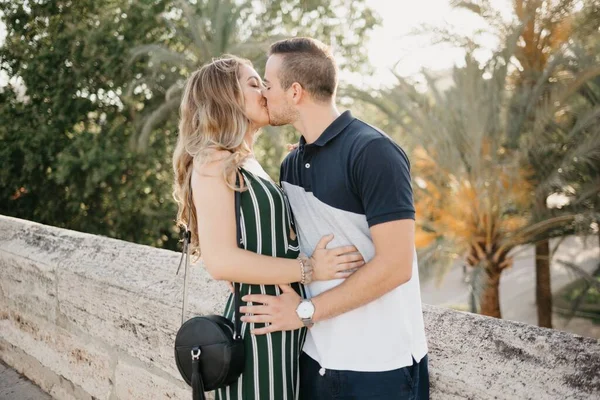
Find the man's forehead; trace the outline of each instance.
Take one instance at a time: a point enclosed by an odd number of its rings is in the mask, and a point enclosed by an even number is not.
[[[265,68],[265,78],[270,77],[271,79],[275,79],[277,71],[279,70],[282,59],[281,56],[277,55],[271,55],[267,60]]]

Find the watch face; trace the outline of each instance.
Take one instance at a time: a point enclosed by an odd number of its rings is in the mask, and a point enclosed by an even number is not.
[[[302,301],[297,308],[297,312],[298,316],[302,319],[307,319],[312,317],[314,313],[314,305],[309,301]]]

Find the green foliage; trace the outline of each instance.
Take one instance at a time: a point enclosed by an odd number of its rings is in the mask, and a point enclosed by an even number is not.
[[[598,217],[600,154],[600,104],[597,100],[598,52],[581,48],[574,44],[554,54],[551,62],[531,86],[515,85],[510,63],[518,33],[518,29],[488,63],[480,65],[468,53],[464,67],[453,70],[453,88],[439,91],[435,81],[426,75],[429,90],[425,93],[417,91],[412,83],[398,76],[397,85],[377,93],[367,92],[354,88],[346,88],[347,93],[378,108],[406,132],[406,136],[420,152],[412,152],[415,195],[420,218],[419,225],[428,245],[421,254],[420,265],[441,278],[446,267],[475,252],[481,262],[481,255],[500,263],[506,256],[506,252],[516,246],[566,234],[591,232],[591,222]],[[547,209],[545,200],[551,193],[569,196],[570,203],[560,209]],[[473,213],[482,213],[473,226],[465,225]],[[543,199],[542,206],[535,202],[539,198]],[[469,245],[475,250],[465,252]]]
[[[0,213],[58,226],[154,245],[174,247],[176,241],[171,228],[174,210],[170,195],[171,180],[168,164],[155,161],[164,154],[166,143],[157,144],[151,153],[142,157],[129,150],[126,142],[135,132],[133,117],[136,108],[121,101],[120,97],[135,74],[141,70],[137,64],[125,69],[128,59],[127,52],[132,44],[165,34],[154,24],[154,15],[165,8],[159,1],[142,5],[125,2],[69,1],[41,1],[37,2],[2,2],[0,6],[8,31],[5,45],[0,49],[1,69],[11,77],[19,77],[26,90],[26,98],[19,98],[9,86],[0,95],[0,139],[2,143],[0,150]]]
[[[180,13],[167,13],[162,16],[162,21],[171,28],[173,34],[158,41],[135,47],[132,52],[132,59],[136,60],[145,55],[148,61],[148,68],[145,75],[139,79],[137,83],[149,81],[149,85],[156,84],[156,77],[159,71],[173,71],[170,77],[152,90],[155,95],[162,96],[164,101],[154,109],[145,104],[142,117],[143,125],[134,147],[143,152],[156,135],[160,135],[160,128],[165,121],[172,121],[177,117],[176,113],[185,79],[192,71],[213,58],[225,53],[235,54],[250,59],[262,75],[269,45],[279,39],[292,36],[307,36],[316,38],[326,43],[332,43],[341,68],[354,71],[368,71],[366,52],[356,51],[363,46],[365,38],[378,20],[371,10],[365,6],[364,0],[358,1],[343,0],[329,1],[315,0],[307,1],[281,0],[264,2],[207,0],[192,5],[182,1],[175,1],[174,6]],[[292,127],[267,128],[257,143],[256,153],[258,159],[272,176],[277,177],[279,173],[279,164],[286,152],[285,144],[295,142],[297,135]],[[341,19],[348,23],[340,23]]]
[[[336,36],[342,63],[347,66],[366,65],[365,52],[359,50],[377,18],[360,1],[338,0],[334,2],[281,0],[263,2],[202,0],[185,2],[174,0],[127,1],[123,0],[9,0],[0,0],[0,15],[7,28],[6,41],[0,49],[0,73],[11,78],[10,85],[0,89],[0,213],[43,223],[171,249],[176,249],[180,234],[174,223],[176,207],[171,195],[172,181],[171,157],[177,133],[177,109],[182,83],[189,73],[211,58],[226,51],[252,58],[260,71],[268,44],[281,37],[303,33],[327,41]],[[279,161],[285,154],[285,143],[295,141],[293,129],[267,129],[258,140],[256,151],[274,178],[279,174]],[[146,152],[138,152],[135,147],[146,124],[149,128],[142,140]],[[343,24],[336,19],[342,11],[349,17],[349,23]]]

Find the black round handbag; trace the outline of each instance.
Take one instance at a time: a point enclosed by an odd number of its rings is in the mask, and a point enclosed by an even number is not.
[[[182,324],[177,333],[175,341],[175,359],[178,369],[186,383],[192,387],[192,400],[205,400],[204,391],[210,391],[228,386],[236,381],[243,371],[245,360],[244,344],[241,332],[240,307],[241,306],[240,287],[238,283],[234,283],[235,323],[220,315],[197,316],[185,321],[186,316],[187,304],[191,232],[186,230],[183,250],[177,273],[181,266],[181,262],[185,255],[185,267],[182,315]],[[235,191],[235,205],[238,245],[242,248],[240,221],[240,192]],[[239,175],[236,184],[239,188]]]
[[[175,358],[177,366],[183,378],[192,388],[194,400],[204,400],[204,392],[228,386],[236,381],[243,371],[245,358],[244,349],[244,344],[238,329],[234,329],[234,324],[225,317],[216,315],[194,317],[185,322],[178,331],[175,342]],[[236,295],[239,296],[239,286]],[[235,315],[237,321],[239,316]]]

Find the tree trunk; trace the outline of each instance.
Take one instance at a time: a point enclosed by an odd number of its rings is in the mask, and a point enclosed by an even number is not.
[[[550,264],[550,254],[549,241],[545,240],[538,243],[535,248],[536,255],[535,259],[536,271],[536,299],[538,318],[538,325],[541,327],[552,328],[552,294],[551,287]]]
[[[487,281],[484,289],[481,294],[480,303],[480,314],[498,318],[502,318],[500,309],[499,288],[501,269],[497,266],[492,266],[492,268],[486,269]]]

